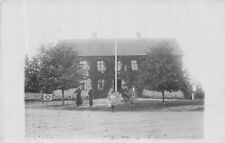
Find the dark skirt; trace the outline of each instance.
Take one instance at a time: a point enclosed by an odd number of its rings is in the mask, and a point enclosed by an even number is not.
[[[77,95],[76,100],[76,104],[77,106],[82,105],[82,99],[80,95]]]
[[[93,99],[89,99],[89,105],[92,106],[93,104]]]

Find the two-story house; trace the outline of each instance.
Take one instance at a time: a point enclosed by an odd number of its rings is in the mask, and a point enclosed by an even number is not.
[[[115,74],[114,66],[115,50],[114,52],[115,44],[115,39],[103,39],[94,38],[90,39],[84,39],[62,40],[57,44],[67,44],[74,47],[74,49],[78,52],[80,59],[80,64],[84,70],[84,77],[80,82],[82,85],[84,93],[89,90],[90,87],[92,87],[95,93],[95,97],[103,97],[107,96],[108,90],[109,92],[110,87],[114,87],[114,72]],[[149,49],[154,46],[159,46],[162,44],[174,48],[174,55],[179,59],[180,63],[180,67],[182,68],[182,59],[183,53],[175,39],[153,39],[143,38],[137,37],[139,38],[121,39],[117,39],[117,73],[118,77],[117,82],[117,88],[119,92],[123,83],[129,87],[136,84],[137,77],[139,68],[141,62],[145,57]]]

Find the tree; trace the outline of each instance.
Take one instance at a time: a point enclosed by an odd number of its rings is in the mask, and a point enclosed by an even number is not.
[[[29,58],[26,54],[25,61],[25,92],[30,92],[35,93],[39,92],[40,89],[38,79],[38,73],[39,69],[38,60],[36,57],[33,57]]]
[[[181,63],[177,57],[173,53],[173,48],[171,48],[166,45],[159,45],[161,46],[151,48],[147,55],[146,59],[142,62],[138,79],[138,84],[139,88],[145,88],[150,90],[154,90],[162,93],[162,100],[164,103],[164,92],[167,91],[171,92],[173,91],[177,91],[181,89],[183,77],[183,72],[180,63]]]
[[[200,83],[199,82],[196,86],[196,91],[194,93],[194,97],[197,99],[204,99],[205,97],[205,93]]]
[[[181,91],[183,92],[185,100],[186,99],[192,99],[193,89],[192,85],[191,80],[189,77],[189,73],[187,71],[183,71],[183,78],[181,84]]]
[[[40,70],[38,75],[40,84],[41,87],[43,92],[48,93],[52,92],[54,90],[60,89],[62,92],[62,103],[64,106],[64,91],[70,88],[72,88],[78,86],[79,80],[82,75],[80,74],[82,73],[81,68],[79,65],[79,59],[78,54],[74,49],[73,47],[65,44],[59,44],[61,45],[43,47],[41,48],[39,53],[40,65]]]

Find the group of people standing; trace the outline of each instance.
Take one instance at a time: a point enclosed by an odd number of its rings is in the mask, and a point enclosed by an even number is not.
[[[128,90],[128,88],[124,85],[123,84],[121,91],[119,92],[113,92],[115,91],[111,88],[109,92],[109,95],[108,95],[112,110],[113,112],[115,108],[115,104],[116,104],[122,100],[127,104],[129,103],[131,104],[135,104],[137,101],[137,95],[135,89],[134,85],[133,87]],[[77,107],[81,105],[82,105],[83,101],[82,102],[81,91],[81,87],[79,86],[74,93],[75,95],[76,93],[76,103]],[[91,87],[88,93],[89,104],[91,108],[93,105],[93,90]],[[122,96],[122,97],[119,96],[123,95]]]
[[[128,90],[126,86],[124,84],[122,87],[122,91],[121,92],[124,102],[127,103],[135,104],[137,101],[137,96],[136,91],[134,86]]]
[[[76,103],[77,107],[81,105],[82,105],[83,101],[82,102],[81,91],[81,87],[80,86],[75,90],[74,94],[76,94]],[[90,107],[94,106],[93,105],[93,91],[91,87],[88,93],[89,103]]]
[[[108,97],[109,97],[111,107],[112,113],[115,109],[115,105],[118,104],[121,100],[125,102],[123,103],[130,104],[136,104],[137,102],[137,94],[134,86],[128,90],[128,88],[124,85],[123,84],[121,91],[117,92],[115,92],[112,88],[110,89]]]

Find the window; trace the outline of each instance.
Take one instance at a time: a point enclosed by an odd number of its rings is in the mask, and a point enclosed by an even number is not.
[[[84,77],[85,76],[89,76],[89,71],[88,73],[89,69],[89,66],[87,62],[88,61],[80,61],[80,65],[82,69]]]
[[[102,61],[97,61],[97,67],[98,71],[102,73],[105,72],[106,69],[105,68],[104,61],[100,60]]]
[[[127,65],[124,66],[124,71],[127,71]]]
[[[87,90],[87,80],[84,80],[80,81],[80,83],[82,90]]]
[[[132,60],[131,63],[131,67],[133,71],[134,71],[138,69],[137,60]]]
[[[117,70],[120,71],[121,71],[122,67],[122,65],[121,61],[118,61],[117,64]]]
[[[98,89],[101,90],[104,88],[104,80],[100,79],[99,81],[98,79]]]

